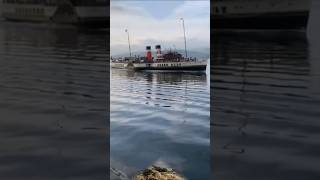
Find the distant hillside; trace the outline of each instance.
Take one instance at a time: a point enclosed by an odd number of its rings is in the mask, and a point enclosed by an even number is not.
[[[205,49],[201,51],[199,50],[195,51],[191,50],[192,51],[187,51],[188,57],[206,58],[209,58],[210,54],[210,50],[209,49]],[[138,56],[145,56],[145,51],[139,51],[135,52],[132,52],[132,55],[135,56],[135,55]],[[117,54],[111,56],[113,57],[120,57],[129,56],[129,54],[128,53],[125,53],[121,54]],[[184,56],[185,56],[185,51],[180,49],[178,50],[176,51]],[[157,55],[156,54],[155,50],[154,52],[153,50],[153,56]],[[162,53],[164,53],[168,50],[164,50],[164,52]]]

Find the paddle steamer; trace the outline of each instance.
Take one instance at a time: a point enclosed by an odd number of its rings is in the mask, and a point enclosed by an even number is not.
[[[190,71],[202,71],[206,70],[207,62],[206,60],[200,60],[196,58],[189,58],[183,57],[180,53],[173,51],[169,51],[162,55],[160,44],[156,46],[157,53],[157,57],[155,59],[152,55],[151,50],[151,46],[146,47],[147,52],[145,57],[131,57],[123,58],[111,59],[111,67],[114,68],[126,69],[137,70],[172,70],[177,71],[175,70]]]
[[[223,28],[228,29],[300,29],[306,28],[308,23],[309,14],[311,6],[311,0],[214,0],[211,5],[212,21],[212,29],[219,29]]]
[[[87,25],[103,26],[107,26],[109,17],[108,13],[109,9],[106,0],[2,0],[2,17],[8,20],[19,21],[45,22],[64,23],[68,24]]]
[[[127,29],[125,31],[128,35],[128,42],[129,48],[130,58],[125,58],[111,59],[111,68],[123,68],[137,70],[173,70],[196,71],[202,71],[206,70],[207,64],[207,60],[199,60],[196,58],[192,58],[188,57],[187,52],[187,48],[185,28],[184,20],[185,19],[181,18],[184,35],[185,58],[179,53],[175,51],[169,51],[163,54],[161,50],[161,45],[155,45],[156,53],[156,58],[153,57],[151,50],[151,46],[146,46],[146,53],[145,57],[139,58],[141,57],[131,57],[131,47],[130,42],[129,33]]]

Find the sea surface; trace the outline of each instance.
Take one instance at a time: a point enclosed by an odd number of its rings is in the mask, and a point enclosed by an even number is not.
[[[111,179],[120,179],[114,174],[121,173],[123,179],[131,178],[136,173],[152,165],[172,168],[187,179],[194,180],[203,180],[210,179],[210,97],[209,72],[174,72],[152,71],[137,72],[115,69],[111,69],[111,108],[110,144],[111,148],[110,159],[112,171],[111,175]]]
[[[212,175],[213,179],[222,180],[316,180],[320,179],[320,50],[319,35],[316,26],[310,24],[309,30],[285,31],[244,30],[224,31],[213,31],[213,38],[211,76],[211,127],[211,139]]]
[[[98,31],[82,30],[73,27],[42,24],[17,23],[0,21],[0,143],[0,179],[9,180],[13,179],[36,180],[65,180],[98,180],[105,179],[109,174],[108,148],[109,144],[107,111],[108,99],[108,70],[106,46],[106,36],[109,32],[105,30]]]

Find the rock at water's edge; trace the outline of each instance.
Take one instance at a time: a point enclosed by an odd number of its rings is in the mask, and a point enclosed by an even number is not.
[[[176,173],[176,172],[169,168],[165,168],[154,166],[151,167],[146,169],[139,174],[135,176],[134,176],[133,180],[184,180],[184,178]]]

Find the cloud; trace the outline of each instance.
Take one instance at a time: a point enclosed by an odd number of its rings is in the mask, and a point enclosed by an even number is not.
[[[151,45],[160,44],[164,47],[174,45],[178,48],[183,48],[183,32],[180,17],[185,19],[186,32],[187,36],[188,48],[197,48],[201,47],[208,48],[210,43],[210,1],[180,1],[174,5],[175,7],[165,11],[168,15],[164,17],[161,15],[157,16],[149,12],[145,9],[150,5],[140,5],[146,1],[121,1],[113,2],[112,0],[111,5],[111,53],[113,54],[127,52],[128,50],[128,44],[127,35],[124,30],[128,28],[133,51],[137,51],[144,50],[146,44]],[[161,12],[168,6],[172,6],[164,3],[162,6],[154,6],[159,8],[157,12]]]
[[[174,15],[179,16],[184,16],[184,18],[197,19],[197,20],[201,17],[210,17],[210,1],[187,1],[179,8],[177,8],[174,14]]]

